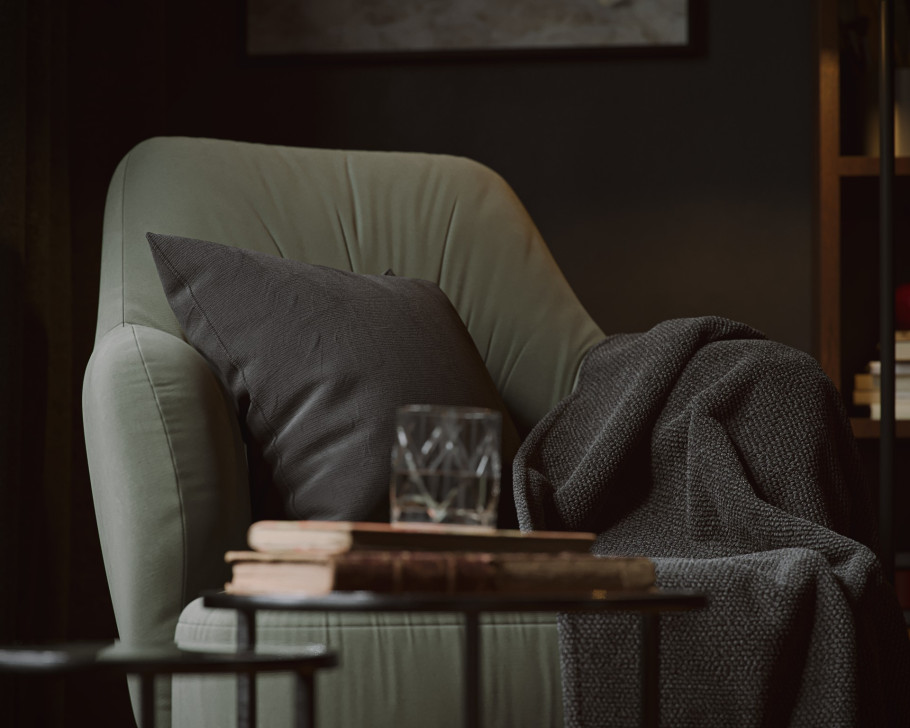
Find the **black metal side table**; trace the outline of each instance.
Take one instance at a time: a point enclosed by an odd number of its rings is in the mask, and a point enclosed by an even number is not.
[[[292,654],[258,654],[250,652],[224,653],[210,653],[181,650],[176,647],[135,647],[109,642],[88,642],[46,646],[0,646],[0,672],[48,676],[90,672],[101,675],[139,675],[141,689],[140,728],[153,728],[155,721],[154,682],[157,675],[235,673],[250,677],[258,672],[293,672],[296,677],[296,714],[298,728],[309,728],[314,725],[314,701],[313,678],[317,670],[337,665],[337,656],[322,645],[307,646]],[[249,728],[254,724],[255,712],[238,713],[238,727]]]
[[[465,629],[464,696],[464,725],[468,728],[480,728],[480,652],[479,615],[491,612],[636,612],[641,614],[641,687],[642,725],[656,728],[659,722],[659,616],[661,612],[686,611],[706,606],[706,597],[701,593],[677,591],[654,591],[612,593],[590,598],[496,594],[386,594],[370,592],[334,592],[325,596],[267,595],[238,595],[221,592],[205,592],[203,602],[206,607],[235,609],[238,613],[237,632],[238,649],[253,650],[255,646],[255,618],[257,610],[349,612],[448,612],[463,614]],[[238,683],[238,701],[242,694],[255,706],[255,686],[246,681]]]

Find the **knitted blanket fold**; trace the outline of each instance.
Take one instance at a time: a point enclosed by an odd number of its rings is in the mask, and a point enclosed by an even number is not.
[[[587,354],[574,392],[554,408],[527,437],[514,461],[514,489],[522,529],[583,530],[599,533],[593,551],[603,554],[646,555],[654,558],[661,588],[703,590],[710,604],[704,609],[661,617],[661,723],[670,726],[910,726],[910,646],[897,600],[873,552],[876,541],[875,521],[858,454],[839,393],[811,356],[767,339],[749,327],[718,317],[669,320],[644,333],[610,336]],[[639,724],[638,617],[634,615],[575,615],[558,617],[565,717],[568,728]]]

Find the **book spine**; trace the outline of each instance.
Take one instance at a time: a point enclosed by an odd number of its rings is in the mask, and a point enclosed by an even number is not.
[[[362,590],[390,593],[411,592],[458,592],[491,591],[496,583],[497,569],[494,559],[490,554],[468,554],[440,553],[429,555],[419,552],[377,552],[365,551],[346,554],[334,559],[334,589],[339,591]]]
[[[895,406],[895,419],[902,420],[910,419],[910,402],[897,402]],[[870,419],[875,420],[881,420],[881,403],[872,403],[869,405],[870,409]]]

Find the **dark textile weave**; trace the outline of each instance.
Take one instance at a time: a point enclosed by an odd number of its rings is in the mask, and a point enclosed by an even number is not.
[[[709,317],[668,321],[645,333],[609,337],[587,355],[575,391],[547,415],[525,440],[515,460],[515,494],[522,529],[592,530],[600,534],[593,550],[600,554],[648,555],[655,559],[660,587],[706,591],[710,606],[695,612],[664,616],[661,621],[661,724],[671,726],[910,726],[910,649],[898,604],[871,549],[876,543],[873,513],[860,468],[857,450],[839,394],[812,358],[729,320]],[[572,727],[638,725],[639,709],[637,618],[633,615],[559,615],[566,725]]]
[[[200,240],[148,233],[148,237],[167,298],[189,342],[207,359],[235,401],[250,462],[255,517],[338,520],[388,520],[390,467],[396,408],[408,404],[470,405],[496,409],[503,414],[502,446],[504,467],[512,460],[519,438],[473,340],[447,296],[435,283],[390,275],[362,275]],[[510,490],[502,500],[500,513],[504,520],[513,509]]]

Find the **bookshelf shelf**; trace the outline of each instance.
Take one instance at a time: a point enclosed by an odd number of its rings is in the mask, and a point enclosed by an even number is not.
[[[838,163],[838,174],[842,177],[878,177],[880,166],[878,157],[851,155],[839,156]],[[910,176],[910,157],[898,157],[895,161],[895,176]]]
[[[878,438],[880,433],[880,421],[862,417],[851,417],[850,420],[854,435],[858,439],[868,440]],[[896,423],[896,437],[900,439],[910,439],[910,420],[898,420]]]

